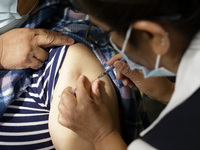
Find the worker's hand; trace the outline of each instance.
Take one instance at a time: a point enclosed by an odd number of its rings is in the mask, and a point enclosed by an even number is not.
[[[48,52],[43,49],[51,46],[70,45],[74,43],[74,40],[57,32],[52,31],[50,30],[42,29],[20,28],[18,29],[14,29],[5,33],[1,35],[0,36],[0,69],[24,69],[28,68],[37,69],[41,67],[44,62],[44,61],[48,59]]]
[[[81,75],[78,80],[76,86],[75,94],[71,93],[72,89],[71,87],[67,87],[62,93],[61,96],[61,100],[59,104],[58,108],[60,112],[58,120],[60,124],[72,130],[87,140],[93,143],[94,144],[103,139],[114,131],[114,124],[112,118],[108,109],[101,98],[101,94],[99,90],[99,80],[94,81],[92,85],[86,84],[90,81],[87,78],[82,75]]]
[[[151,98],[159,101],[166,104],[168,103],[174,90],[174,83],[170,82],[167,78],[163,77],[154,77],[144,78],[142,71],[138,70],[131,70],[126,62],[120,61],[121,58],[122,60],[122,55],[118,54],[117,54],[106,63],[109,65],[114,65],[116,69],[117,79],[122,81],[124,85],[124,86],[128,86],[132,88],[135,85],[144,93]]]

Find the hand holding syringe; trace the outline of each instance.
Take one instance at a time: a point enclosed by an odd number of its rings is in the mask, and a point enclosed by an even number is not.
[[[115,68],[114,65],[112,66],[107,69],[96,78],[98,79],[106,75]],[[123,59],[119,60],[121,61],[125,61],[124,57]]]

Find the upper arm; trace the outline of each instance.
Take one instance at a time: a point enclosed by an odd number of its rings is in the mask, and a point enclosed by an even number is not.
[[[60,100],[59,96],[62,92],[67,86],[75,87],[78,77],[82,74],[86,76],[92,82],[100,73],[104,71],[103,67],[99,61],[90,49],[86,46],[82,44],[76,44],[69,47],[61,68],[59,77],[55,89],[52,102],[51,103],[51,107],[49,121],[49,127],[51,136],[54,144],[56,148],[60,149],[64,148],[68,148],[72,150],[72,148],[77,149],[81,147],[83,149],[92,149],[93,147],[73,132],[66,128],[60,125],[57,120],[58,116],[58,104]],[[117,97],[114,88],[108,76],[101,78],[104,84],[100,85],[101,95],[102,93],[102,98],[110,109],[112,111],[111,114],[115,119],[116,123],[119,123],[118,118],[118,108]]]

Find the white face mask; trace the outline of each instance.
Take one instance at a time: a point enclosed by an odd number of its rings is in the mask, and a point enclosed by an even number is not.
[[[117,46],[113,43],[111,36],[110,38],[110,42],[115,50],[119,52],[124,58],[129,66],[131,70],[133,70],[137,69],[142,71],[144,75],[145,78],[152,77],[171,76],[176,76],[176,74],[170,71],[163,67],[158,68],[160,67],[159,66],[161,55],[158,55],[156,60],[155,69],[153,70],[151,70],[141,65],[134,62],[133,60],[129,59],[125,53],[125,50],[127,46],[131,33],[132,29],[132,25],[131,25],[128,30],[126,34],[126,35],[122,48],[122,50],[119,50]]]
[[[17,28],[21,26],[27,19],[29,15],[20,16],[18,12],[17,11],[17,0],[0,0],[0,34],[2,34],[14,28]]]

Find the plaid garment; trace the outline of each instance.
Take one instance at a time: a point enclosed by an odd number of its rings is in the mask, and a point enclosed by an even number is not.
[[[10,104],[22,94],[25,89],[31,84],[30,77],[30,71],[29,69],[26,69],[22,70],[0,70],[0,119],[6,110],[8,105]],[[51,15],[51,11],[49,8],[47,13],[47,11],[38,14],[41,16],[38,16],[34,15],[35,17],[35,19],[28,19],[28,21],[29,22],[25,23],[25,27],[30,28],[35,28],[43,22],[47,20]],[[47,0],[43,2],[42,2],[38,10],[40,10],[48,6],[56,4],[60,2],[59,0]]]
[[[78,42],[83,43],[90,47],[104,67],[108,67],[105,62],[117,53],[112,47],[108,46],[104,48],[98,48],[84,40],[85,33],[90,23],[87,15],[80,13],[76,13],[69,7],[71,7],[70,3],[66,0],[46,0],[41,2],[38,10],[43,10],[37,12],[28,19],[24,26],[26,28],[44,28],[60,32],[74,39]],[[121,81],[117,81],[115,71],[109,73],[110,77],[115,85],[117,93],[119,97],[119,102],[122,118],[122,133],[126,142],[129,143],[138,136],[139,132],[143,129],[142,119],[138,108],[140,107],[141,112],[143,112],[143,108],[141,104],[141,97],[138,90],[133,90],[128,87],[124,87]],[[1,89],[0,93],[1,99],[1,116],[6,109],[6,106],[17,98],[24,89],[30,84],[29,75],[29,69],[26,70],[16,71],[0,71]],[[91,34],[97,34],[103,31],[98,28],[94,26],[91,30]],[[106,38],[99,42],[106,42],[107,40]],[[5,93],[9,90],[8,94]],[[7,72],[6,74],[3,72]]]
[[[0,116],[1,118],[3,114],[6,110],[8,105],[12,102],[17,98],[18,98],[21,93],[26,89],[31,82],[30,81],[29,77],[30,77],[28,69],[27,71],[23,70],[0,70]]]

